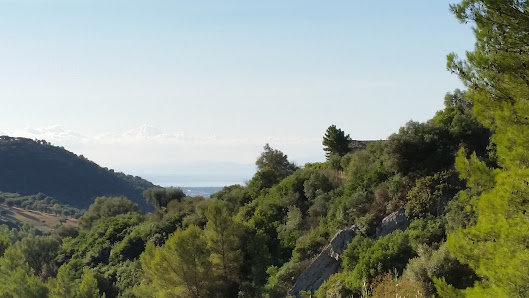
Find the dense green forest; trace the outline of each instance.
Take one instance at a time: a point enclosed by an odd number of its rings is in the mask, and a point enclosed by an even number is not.
[[[285,297],[290,295],[304,297],[529,297],[529,168],[529,14],[527,1],[464,0],[450,8],[460,22],[474,24],[476,47],[463,58],[448,54],[448,69],[460,77],[467,89],[449,92],[444,99],[445,108],[425,123],[409,122],[385,141],[356,142],[341,129],[332,124],[321,138],[327,160],[321,163],[293,164],[284,153],[267,144],[256,161],[257,171],[247,184],[227,186],[209,199],[187,196],[179,189],[149,188],[142,193],[154,211],[143,215],[137,204],[121,197],[99,197],[79,219],[79,228],[64,227],[49,235],[38,236],[29,228],[0,228],[0,297]],[[311,275],[311,268],[321,269],[318,276]]]
[[[86,209],[97,196],[117,196],[124,195],[139,205],[143,211],[152,211],[151,207],[146,203],[142,196],[143,191],[155,185],[139,177],[128,175],[101,167],[85,158],[68,151],[61,147],[54,146],[43,140],[33,140],[25,138],[17,138],[5,136],[0,136],[0,190],[25,196],[34,195],[41,193],[51,197],[61,204],[67,204],[78,209]]]

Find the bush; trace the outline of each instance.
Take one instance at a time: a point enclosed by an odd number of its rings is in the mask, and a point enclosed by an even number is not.
[[[357,235],[353,240],[347,247],[341,256],[342,260],[342,266],[345,270],[350,271],[354,270],[360,258],[367,250],[373,246],[374,241],[361,235]]]
[[[446,240],[445,229],[445,220],[442,218],[431,218],[425,219],[415,220],[411,222],[406,232],[409,236],[411,246],[416,250],[423,245],[432,246],[432,244],[439,243]]]
[[[466,265],[464,265],[451,256],[446,245],[442,244],[439,249],[435,250],[427,246],[421,246],[418,250],[419,256],[411,260],[404,272],[404,276],[412,280],[419,281],[427,285],[428,293],[433,295],[435,292],[435,288],[433,282],[434,278],[443,278],[450,284],[457,288],[462,289],[473,285],[477,278],[477,277],[472,269]]]
[[[361,289],[364,281],[371,282],[373,278],[383,273],[396,271],[397,273],[401,273],[407,265],[409,258],[416,255],[411,246],[408,235],[404,232],[398,230],[377,240],[370,248],[362,252],[358,258],[358,262],[352,271],[347,277],[346,284],[348,288],[358,293]]]
[[[339,273],[333,275],[324,283],[320,287],[315,293],[315,297],[320,298],[332,298],[351,297],[352,292],[347,288],[345,286],[345,279],[346,275],[343,273]]]
[[[460,189],[457,185],[452,185],[450,180],[456,177],[452,171],[445,171],[426,177],[418,179],[415,186],[408,192],[408,201],[406,205],[406,214],[410,217],[419,218],[423,218],[431,215],[438,216],[444,213],[447,204]]]
[[[84,213],[79,220],[79,224],[82,228],[87,229],[91,228],[95,222],[103,218],[111,217],[122,214],[133,213],[139,213],[138,205],[132,202],[124,197],[98,197],[90,206],[88,211]]]

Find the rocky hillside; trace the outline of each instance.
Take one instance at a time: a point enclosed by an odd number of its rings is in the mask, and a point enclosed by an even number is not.
[[[61,147],[54,146],[43,140],[38,140],[1,136],[0,141],[0,191],[17,193],[24,195],[43,193],[54,198],[60,203],[79,208],[87,208],[97,196],[125,196],[139,205],[142,210],[148,210],[149,208],[141,194],[144,190],[155,185],[139,177],[116,172],[110,169],[104,168],[85,158],[68,151]]]

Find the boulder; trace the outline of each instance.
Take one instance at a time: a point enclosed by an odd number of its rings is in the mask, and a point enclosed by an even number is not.
[[[325,281],[329,279],[331,275],[340,271],[340,264],[339,257],[347,247],[348,243],[350,243],[357,234],[357,229],[354,225],[347,229],[341,230],[334,236],[330,242],[298,278],[289,293],[294,296],[298,296],[301,291],[308,291],[315,292]]]
[[[402,208],[390,214],[384,218],[376,229],[376,234],[375,239],[382,237],[389,234],[398,229],[401,230],[405,230],[409,226],[410,222],[405,213],[405,210]]]
[[[358,233],[357,227],[354,225],[347,229],[341,230],[334,236],[330,242],[304,271],[300,275],[290,290],[289,294],[297,297],[301,291],[309,291],[314,292],[326,281],[334,274],[340,272],[341,268],[340,260],[340,256]],[[404,230],[409,226],[409,220],[405,214],[405,210],[401,208],[397,211],[390,214],[384,218],[376,229],[375,240],[381,237],[389,234],[397,229]]]

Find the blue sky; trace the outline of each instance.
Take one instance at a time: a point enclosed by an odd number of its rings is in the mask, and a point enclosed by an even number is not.
[[[43,138],[92,159],[102,165],[135,174],[183,173],[194,163],[200,163],[200,171],[208,171],[203,162],[249,164],[255,160],[265,142],[285,152],[298,163],[323,160],[321,139],[328,125],[335,124],[356,139],[384,139],[409,120],[425,121],[441,108],[444,94],[461,86],[457,78],[446,71],[446,55],[453,51],[461,54],[473,47],[472,28],[458,23],[448,10],[449,1],[390,0],[372,1],[274,1],[162,1],[0,0],[0,102],[3,110],[0,131],[5,134]]]

